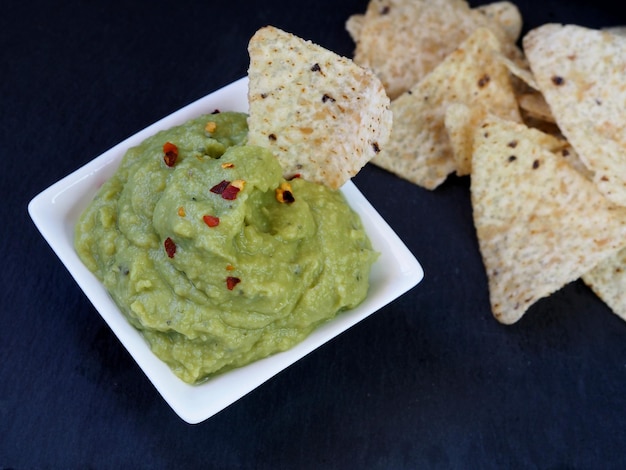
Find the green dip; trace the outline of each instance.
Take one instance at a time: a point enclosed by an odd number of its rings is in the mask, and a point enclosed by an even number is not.
[[[188,383],[198,383],[213,375],[287,349],[304,339],[319,324],[360,303],[366,297],[370,268],[376,257],[359,218],[340,193],[299,178],[286,182],[277,160],[267,149],[245,145],[247,137],[246,114],[227,112],[198,117],[185,124],[156,134],[126,153],[116,174],[103,185],[77,223],[74,243],[81,260],[100,279],[130,323],[142,333],[154,353],[171,367],[175,374]],[[165,162],[166,143],[174,144],[178,154],[174,164]],[[290,185],[284,198],[279,197],[281,184]]]

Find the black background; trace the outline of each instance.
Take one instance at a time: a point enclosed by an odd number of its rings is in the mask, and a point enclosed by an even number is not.
[[[503,327],[491,317],[486,280],[473,228],[467,179],[452,177],[434,192],[423,190],[370,165],[354,181],[425,267],[426,278],[416,288],[308,356],[207,421],[189,426],[173,413],[115,337],[36,230],[27,213],[27,204],[36,194],[133,133],[247,73],[247,41],[257,28],[270,23],[350,57],[354,46],[343,25],[350,14],[365,11],[367,0],[263,1],[101,1],[73,0],[62,2],[5,2],[0,13],[0,265],[0,468],[620,468],[626,464],[626,322],[618,318],[578,280],[536,304],[518,324]],[[626,24],[620,1],[518,1],[527,29],[550,21],[573,22],[595,27]]]

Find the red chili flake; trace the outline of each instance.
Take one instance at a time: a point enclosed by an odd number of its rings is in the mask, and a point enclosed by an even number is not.
[[[236,199],[237,195],[240,190],[241,189],[231,184],[229,184],[222,192],[221,194],[222,198],[228,200],[232,200]]]
[[[275,196],[278,202],[290,204],[296,201],[290,184],[286,182],[283,182],[280,187],[275,189]]]
[[[241,282],[241,281],[238,277],[228,276],[226,279],[227,288],[230,290],[233,290],[235,286]]]
[[[220,221],[219,217],[214,216],[210,215],[204,215],[203,217],[203,221],[205,222],[207,226],[212,227],[216,227],[219,225]]]
[[[222,198],[228,200],[232,200],[236,199],[238,192],[244,188],[245,182],[244,180],[237,180],[230,182],[226,180],[222,180],[222,181],[210,189],[210,191],[216,194],[221,194]]]
[[[176,245],[174,241],[169,237],[164,241],[164,247],[167,254],[169,258],[173,258],[176,252]]]
[[[221,195],[224,191],[230,184],[230,182],[226,180],[222,180],[221,182],[211,188],[210,191],[216,194],[220,194]]]
[[[176,163],[178,156],[178,149],[176,145],[170,142],[167,142],[163,145],[164,159],[165,164],[169,167],[173,167]]]
[[[289,182],[290,181],[294,179],[301,178],[301,174],[299,173],[297,173],[288,178]]]

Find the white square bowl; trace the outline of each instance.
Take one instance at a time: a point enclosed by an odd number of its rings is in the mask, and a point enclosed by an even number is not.
[[[38,229],[100,314],[172,409],[187,423],[196,424],[214,415],[305,355],[378,310],[418,284],[423,277],[422,267],[409,250],[351,181],[340,188],[350,205],[359,215],[374,247],[381,254],[372,268],[368,296],[358,307],[342,313],[322,325],[303,341],[291,349],[217,376],[199,385],[187,384],[174,375],[167,365],[155,356],[139,332],[129,324],[100,282],[81,262],[73,248],[75,223],[102,183],[114,173],[127,149],[138,144],[158,131],[181,124],[192,118],[215,111],[247,111],[247,78],[243,78],[196,101],[159,121],[117,145],[40,193],[29,204],[28,209],[31,217]]]

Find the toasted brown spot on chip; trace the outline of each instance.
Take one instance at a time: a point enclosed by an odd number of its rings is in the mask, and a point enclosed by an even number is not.
[[[489,75],[485,74],[478,80],[478,86],[481,88],[485,87],[488,83],[489,83],[490,79]]]
[[[552,79],[552,83],[555,85],[559,86],[564,84],[564,80],[563,77],[559,76],[553,76]]]

